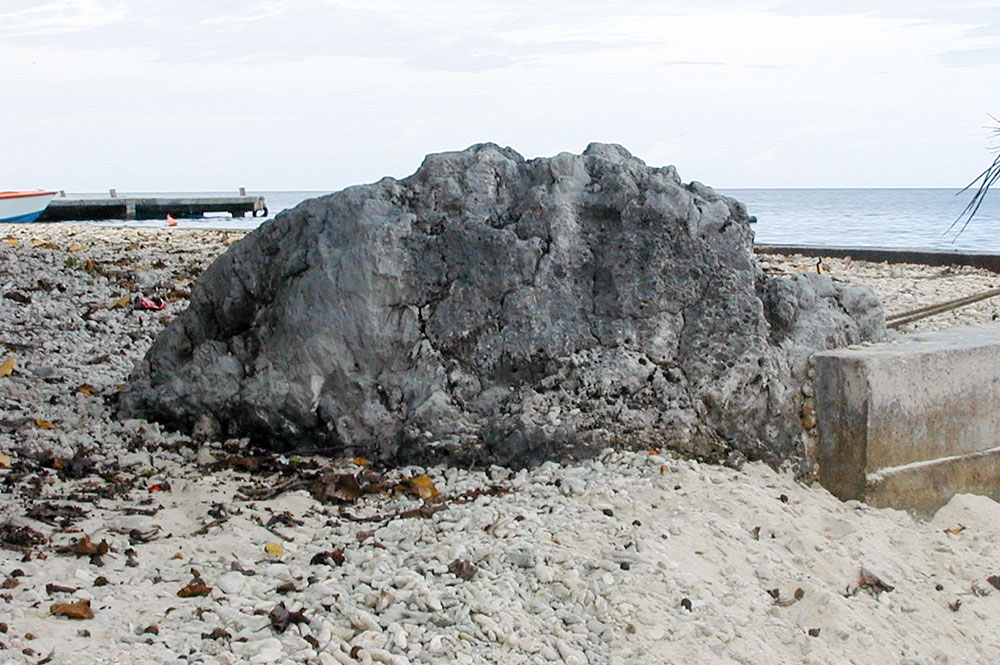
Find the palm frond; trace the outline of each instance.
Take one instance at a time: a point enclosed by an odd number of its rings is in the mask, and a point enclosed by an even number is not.
[[[967,227],[979,210],[988,192],[1000,179],[1000,147],[997,154],[990,166],[986,169],[976,178],[962,189],[958,194],[964,193],[979,184],[972,198],[964,209],[947,230],[946,233],[951,232],[957,225],[962,224],[952,240],[953,244]],[[991,131],[1000,137],[1000,120],[990,114],[991,119],[999,125]]]

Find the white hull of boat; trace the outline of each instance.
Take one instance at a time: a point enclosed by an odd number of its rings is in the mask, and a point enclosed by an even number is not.
[[[32,222],[40,216],[54,196],[56,192],[48,191],[11,191],[9,192],[0,192],[0,223],[21,223]]]

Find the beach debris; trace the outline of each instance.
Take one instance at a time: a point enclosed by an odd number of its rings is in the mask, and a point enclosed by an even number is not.
[[[881,591],[889,592],[893,591],[895,587],[886,583],[875,574],[862,566],[859,575],[859,581],[853,591],[849,590],[844,596],[854,596],[859,590],[864,589],[877,596]]]
[[[949,609],[954,612],[957,612],[961,606],[962,602],[961,599],[957,599],[953,602],[948,604]]]
[[[246,576],[253,576],[258,573],[254,570],[245,568],[241,565],[239,561],[233,561],[230,565],[230,569],[236,572],[238,572]]]
[[[207,585],[200,579],[200,578],[181,588],[176,595],[181,598],[198,597],[209,596],[213,588]]]
[[[45,523],[65,529],[74,522],[87,516],[87,511],[77,506],[65,504],[61,505],[50,502],[42,502],[33,506],[26,512],[26,516]]]
[[[0,377],[4,377],[12,375],[15,367],[15,357],[10,355],[0,366]]]
[[[232,635],[227,631],[221,627],[217,627],[209,633],[202,633],[201,636],[202,639],[218,640],[222,639],[227,640],[231,639]]]
[[[284,553],[284,549],[282,545],[276,542],[271,541],[265,544],[264,549],[267,554],[273,557],[280,557]]]
[[[173,227],[177,226],[177,220],[171,215],[167,213],[165,220],[165,224],[169,227]]]
[[[807,634],[811,637],[818,637],[820,633],[821,629],[819,628],[812,628],[808,629]]]
[[[83,599],[73,603],[55,603],[50,608],[50,613],[55,616],[66,616],[67,618],[79,620],[86,619],[90,619],[94,617],[91,607],[91,601],[87,599]]]
[[[0,468],[6,469],[10,469],[12,465],[12,461],[10,456],[5,453],[0,453]]]
[[[995,575],[991,575],[986,578],[986,581],[996,588],[996,589],[1000,590],[1000,576]]]
[[[477,571],[477,567],[469,561],[464,559],[454,559],[448,566],[448,571],[450,572],[459,578],[467,581],[473,579]]]
[[[134,303],[134,310],[149,310],[158,311],[166,309],[167,303],[162,298],[154,296],[155,297],[136,296]]]
[[[46,593],[49,595],[53,595],[55,593],[68,593],[72,594],[79,590],[77,587],[71,587],[59,585],[52,583],[47,583],[45,586]]]
[[[103,538],[100,543],[94,543],[91,539],[89,535],[85,535],[75,541],[72,545],[56,548],[55,552],[62,553],[69,553],[74,554],[79,557],[87,556],[97,560],[110,551],[110,544]]]
[[[340,566],[345,562],[344,548],[338,548],[333,550],[318,552],[310,559],[310,565],[329,565]]]
[[[290,624],[310,624],[309,619],[304,616],[305,608],[300,609],[294,612],[289,611],[285,605],[283,600],[268,613],[272,628],[275,632],[284,633]]]
[[[432,501],[439,500],[441,496],[430,477],[426,475],[420,475],[415,477],[402,479],[395,489],[407,493],[417,496],[426,501]]]
[[[768,590],[768,592],[774,600],[773,604],[782,607],[787,607],[793,605],[804,597],[804,590],[801,588],[796,588],[793,594],[793,597],[784,599],[780,598],[780,590],[776,588],[774,589]]]
[[[684,597],[680,602],[681,607],[685,609],[691,613],[693,607],[691,599]]]
[[[32,298],[28,295],[25,294],[18,291],[8,291],[4,293],[3,297],[7,299],[11,300],[20,304],[32,304]]]
[[[991,595],[993,588],[988,584],[988,580],[981,580],[977,579],[971,583],[970,588],[972,594],[978,597],[983,597]]]
[[[965,525],[959,523],[957,526],[943,529],[943,532],[950,535],[957,535],[966,529]]]

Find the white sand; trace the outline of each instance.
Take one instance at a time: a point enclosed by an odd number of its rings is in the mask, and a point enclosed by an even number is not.
[[[1000,593],[986,578],[999,573],[1000,505],[983,497],[960,495],[927,523],[903,513],[838,501],[818,486],[808,487],[757,463],[738,471],[675,459],[667,454],[606,452],[599,460],[573,465],[547,464],[529,472],[407,468],[389,473],[390,480],[427,473],[445,498],[490,489],[425,517],[397,516],[423,503],[413,496],[381,492],[343,506],[317,502],[302,488],[256,502],[236,498],[240,486],[267,487],[283,478],[212,465],[240,452],[240,442],[198,444],[142,421],[116,422],[106,402],[168,318],[183,309],[191,276],[241,234],[159,229],[101,229],[61,226],[0,226],[0,287],[0,362],[14,358],[13,373],[0,379],[0,456],[0,496],[0,521],[8,535],[25,525],[49,539],[22,551],[0,549],[1,662],[104,663],[132,662],[443,663],[989,663],[1000,651],[995,619],[1000,611]],[[892,313],[992,288],[997,278],[983,271],[829,261],[835,279],[870,283]],[[25,517],[27,509],[46,503],[84,508],[87,516],[62,528]],[[909,327],[919,329],[991,320],[998,306],[989,301]],[[55,551],[84,537],[111,545],[100,567],[87,558]],[[94,618],[77,620],[51,615],[52,604],[90,600]],[[54,469],[51,459],[90,449],[79,479]],[[135,309],[120,299],[140,294],[176,298],[163,312]],[[772,270],[810,269],[813,259],[760,257]],[[307,619],[280,632],[271,626],[281,604]],[[207,596],[180,598],[176,592],[193,581],[193,570],[212,588]],[[863,567],[893,587],[892,591],[858,588]],[[344,563],[309,563],[317,553],[342,549]],[[448,568],[456,560],[468,561],[475,576],[465,581]],[[314,460],[344,474],[361,470],[348,461]],[[93,492],[120,481],[122,494],[103,498]],[[354,522],[352,518],[382,514],[379,522]],[[270,460],[275,465],[308,464],[309,460]],[[281,544],[282,554],[267,554],[267,543]],[[155,515],[125,514],[127,509],[156,510]],[[76,589],[46,591],[47,583]]]

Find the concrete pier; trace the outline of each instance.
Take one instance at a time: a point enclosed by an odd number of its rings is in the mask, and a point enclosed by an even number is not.
[[[820,482],[836,496],[929,514],[960,492],[983,494],[1000,501],[1000,324],[987,324],[912,335],[891,343],[821,352],[814,356],[816,374],[814,382],[819,433],[817,452]]]
[[[177,218],[201,217],[208,213],[229,213],[233,218],[242,217],[249,213],[253,216],[267,216],[268,212],[263,196],[177,196],[163,195],[141,196],[118,196],[114,189],[109,197],[80,197],[70,198],[58,196],[52,200],[38,222],[124,219],[129,220],[163,219],[168,215]]]

